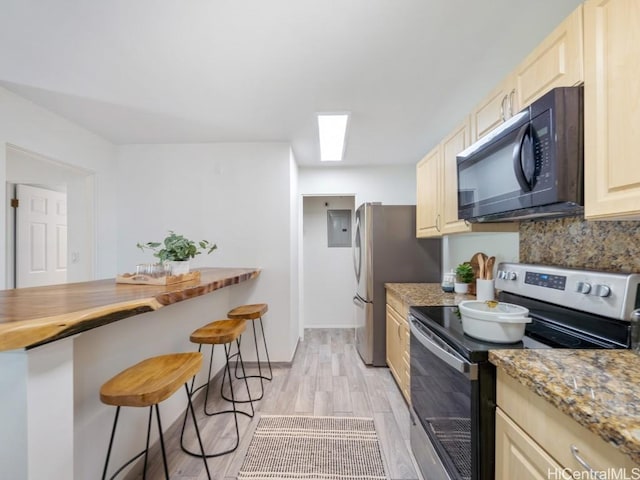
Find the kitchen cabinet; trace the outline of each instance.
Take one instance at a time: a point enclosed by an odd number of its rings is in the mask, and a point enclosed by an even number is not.
[[[589,473],[581,461],[597,472],[609,469],[626,470],[629,474],[639,467],[631,459],[565,414],[500,369],[497,369],[496,447],[496,480],[527,479],[549,479],[549,472],[558,472],[559,476],[563,470]]]
[[[583,9],[582,5],[575,10],[550,34],[493,90],[476,106],[471,115],[474,141],[482,137],[509,118],[553,88],[561,86],[573,86],[581,84],[584,80],[583,59]]]
[[[469,118],[466,118],[426,156],[417,165],[416,175],[417,181],[417,237],[436,237],[449,234],[469,232],[492,232],[517,231],[518,223],[490,223],[472,224],[458,218],[457,154],[466,148],[470,143],[470,127]]]
[[[437,236],[441,236],[440,227],[440,203],[441,177],[440,154],[440,146],[438,145],[431,151],[417,164],[416,169],[417,190],[416,195],[417,200],[416,211],[416,234],[418,238]]]
[[[640,4],[637,0],[589,0],[584,4],[585,43],[584,127],[585,131],[585,218],[590,219],[640,219],[640,171],[637,167],[637,153],[640,149],[640,92],[638,80],[640,72]]]
[[[410,404],[410,396],[409,343],[410,337],[408,319],[408,306],[396,295],[392,292],[387,291],[386,318],[386,341],[387,363],[393,376],[397,383],[406,401]]]

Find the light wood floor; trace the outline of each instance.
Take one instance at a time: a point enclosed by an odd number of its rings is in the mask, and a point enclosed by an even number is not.
[[[264,399],[255,403],[256,414],[253,419],[239,415],[241,443],[236,452],[207,460],[213,478],[229,480],[236,477],[260,414],[286,414],[328,416],[357,416],[374,418],[389,479],[400,480],[419,479],[410,453],[409,438],[409,410],[388,368],[366,367],[355,350],[353,329],[311,329],[305,331],[305,339],[300,343],[291,367],[274,367],[273,380],[265,383]],[[179,448],[180,422],[176,422],[165,437],[171,479],[187,480],[206,479],[206,473],[201,459],[187,455]],[[203,394],[194,403],[206,450],[212,452],[230,446],[235,438],[232,414],[209,418],[202,413]],[[164,479],[160,449],[153,449],[147,479]],[[219,400],[219,383],[208,403],[210,411],[229,407],[225,402]],[[141,471],[128,473],[127,480],[142,479]],[[251,379],[250,387],[259,389],[258,379]],[[197,443],[189,441],[190,448],[198,452]],[[189,428],[189,438],[194,437],[193,429]],[[242,386],[237,384],[236,391]]]

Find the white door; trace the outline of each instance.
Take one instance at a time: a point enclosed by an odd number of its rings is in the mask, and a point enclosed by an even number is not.
[[[67,202],[66,193],[59,192],[26,185],[16,185],[16,195],[19,203],[16,212],[16,287],[20,288],[65,283],[67,279]]]

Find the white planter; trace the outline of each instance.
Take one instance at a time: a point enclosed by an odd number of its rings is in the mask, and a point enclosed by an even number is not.
[[[165,261],[165,267],[168,271],[169,274],[175,276],[184,274],[189,273],[190,269],[190,261]]]
[[[468,283],[461,283],[455,282],[454,285],[454,289],[455,293],[467,294],[469,285]]]

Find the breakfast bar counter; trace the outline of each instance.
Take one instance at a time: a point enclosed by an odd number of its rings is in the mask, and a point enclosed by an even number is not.
[[[138,314],[157,310],[165,306],[212,292],[221,288],[255,278],[261,270],[253,268],[202,268],[200,280],[173,284],[168,286],[119,284],[113,279],[0,291],[0,351],[36,346],[72,335]]]
[[[258,284],[248,281],[259,276],[262,270],[255,268],[201,268],[199,279],[168,285],[149,285],[118,283],[113,279],[0,291],[0,442],[1,478],[39,479],[46,478],[84,479],[99,478],[107,447],[113,412],[99,400],[100,385],[120,371],[144,359],[158,355],[198,350],[189,340],[192,331],[207,323],[224,318],[230,309],[262,298]],[[115,463],[131,457],[144,442],[147,414],[128,413],[127,422],[119,426],[119,435],[130,440],[128,447],[113,453]],[[163,424],[170,425],[184,412],[184,399],[178,395],[163,402]],[[220,352],[216,352],[216,369],[221,365]]]

